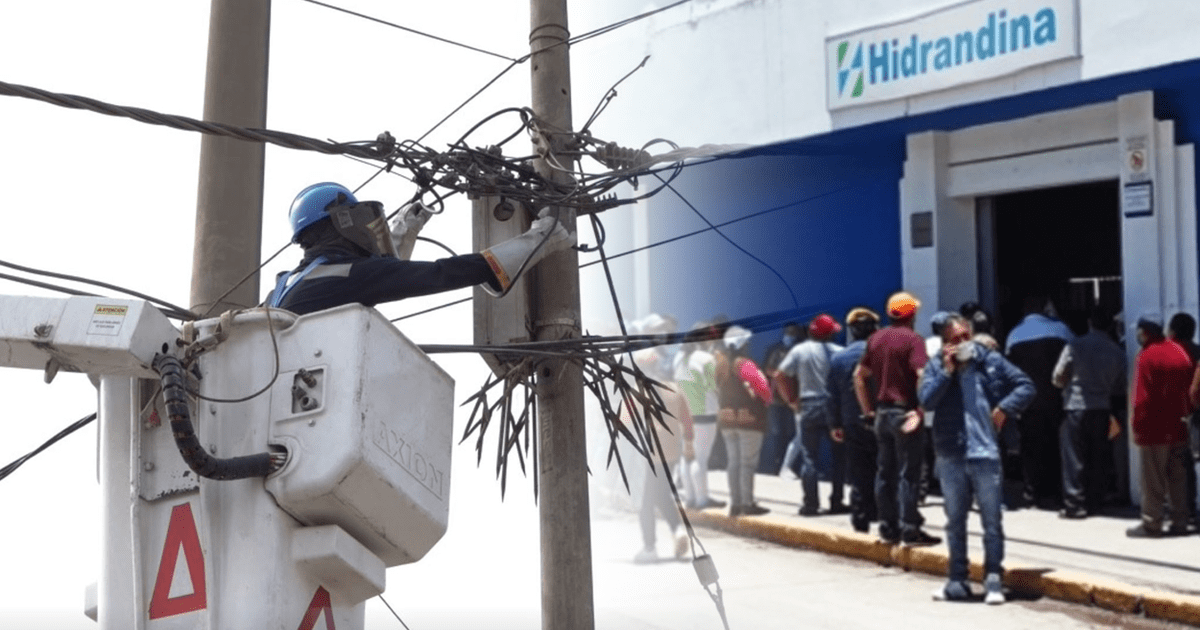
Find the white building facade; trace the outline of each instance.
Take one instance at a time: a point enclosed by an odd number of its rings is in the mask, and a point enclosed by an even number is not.
[[[630,271],[639,309],[676,313],[682,325],[718,312],[733,317],[791,309],[799,319],[823,310],[836,314],[860,303],[880,309],[889,292],[904,288],[925,304],[917,329],[926,335],[929,315],[974,300],[995,315],[1001,337],[1020,319],[1023,296],[1044,295],[1060,312],[1093,308],[1122,317],[1116,324],[1132,363],[1136,317],[1145,313],[1198,315],[1199,303],[1194,143],[1200,132],[1200,43],[1189,28],[1200,20],[1200,4],[1185,0],[1138,3],[1112,0],[846,0],[694,0],[631,26],[577,56],[577,74],[597,85],[649,54],[647,65],[621,86],[622,96],[637,103],[613,104],[601,122],[625,138],[667,137],[687,147],[710,143],[756,145],[751,157],[690,167],[677,181],[678,196],[661,192],[636,213],[633,247],[653,245],[704,227],[691,216],[700,212],[755,256],[735,251],[712,231],[650,249]],[[652,7],[614,2],[613,12],[627,14]]]

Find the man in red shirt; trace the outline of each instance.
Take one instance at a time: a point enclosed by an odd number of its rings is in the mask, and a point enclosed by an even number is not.
[[[919,408],[917,385],[927,361],[924,339],[914,331],[913,324],[920,302],[905,291],[889,297],[887,311],[891,324],[871,336],[854,374],[855,392],[864,420],[873,420],[878,444],[878,469],[875,486],[880,538],[887,543],[936,544],[942,540],[921,530],[924,519],[917,508],[924,440],[923,412]]]
[[[1157,537],[1163,534],[1164,500],[1169,502],[1171,509],[1169,534],[1186,535],[1188,525],[1185,466],[1187,433],[1184,419],[1191,411],[1188,391],[1191,381],[1191,361],[1185,349],[1174,341],[1164,337],[1161,316],[1151,314],[1142,316],[1137,323],[1137,339],[1142,348],[1137,358],[1134,386],[1132,432],[1141,456],[1141,501],[1142,523],[1126,531],[1129,537]]]

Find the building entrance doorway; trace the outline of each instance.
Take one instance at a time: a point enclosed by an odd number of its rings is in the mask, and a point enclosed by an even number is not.
[[[992,225],[991,234],[980,235],[993,240],[979,251],[994,251],[992,261],[980,260],[980,273],[992,276],[981,280],[980,287],[993,287],[994,295],[982,298],[995,319],[997,337],[1001,341],[1023,316],[1023,305],[1027,296],[1043,297],[1060,319],[1066,320],[1069,313],[1098,310],[1106,323],[1122,311],[1123,297],[1119,182],[1111,180],[1002,194],[980,199],[979,212],[991,214],[979,221],[981,232]]]
[[[904,288],[928,306],[920,312],[917,330],[926,331],[933,312],[956,309],[967,300],[977,301],[998,319],[996,331],[1002,339],[1019,320],[1026,291],[1047,291],[1062,316],[1071,308],[1097,305],[1106,312],[1124,312],[1123,332],[1128,364],[1133,366],[1136,350],[1134,324],[1140,314],[1154,312],[1168,318],[1176,312],[1200,313],[1200,266],[1197,245],[1196,158],[1192,144],[1177,144],[1174,122],[1156,119],[1153,92],[1136,92],[1110,101],[947,131],[926,131],[908,134],[900,196],[901,256]],[[1137,500],[1137,451],[1130,451],[1131,494]]]

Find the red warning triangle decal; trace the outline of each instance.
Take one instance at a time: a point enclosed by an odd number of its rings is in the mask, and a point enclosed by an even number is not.
[[[156,619],[199,610],[206,608],[206,584],[204,562],[194,518],[189,503],[173,506],[149,610],[149,619]],[[187,565],[188,573],[192,586],[192,593],[170,598],[172,583],[181,548]]]
[[[307,611],[300,624],[297,630],[314,630],[319,617],[324,613],[325,625],[325,630],[336,630],[334,621],[330,595],[327,590],[319,586],[312,599]]]

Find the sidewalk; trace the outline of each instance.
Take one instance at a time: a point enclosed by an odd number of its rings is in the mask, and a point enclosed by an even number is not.
[[[1077,603],[1093,604],[1105,609],[1200,626],[1200,535],[1137,540],[1126,537],[1125,529],[1140,522],[1134,509],[1126,517],[1096,516],[1081,520],[1061,520],[1055,511],[1023,509],[1004,512],[1006,586],[1012,591]],[[874,524],[869,534],[853,532],[848,515],[798,516],[801,493],[798,481],[758,474],[755,491],[758,502],[772,512],[758,517],[729,518],[727,510],[712,509],[688,513],[694,524],[796,547],[805,547],[937,575],[946,575],[947,557],[945,543],[926,547],[890,546],[879,541]],[[979,582],[983,555],[978,515],[972,512],[968,524],[972,578]],[[928,531],[941,537],[945,519],[940,496],[933,495],[922,509]],[[709,474],[712,494],[719,499],[728,499],[725,472],[715,470]],[[821,508],[828,508],[829,483],[821,482]]]

